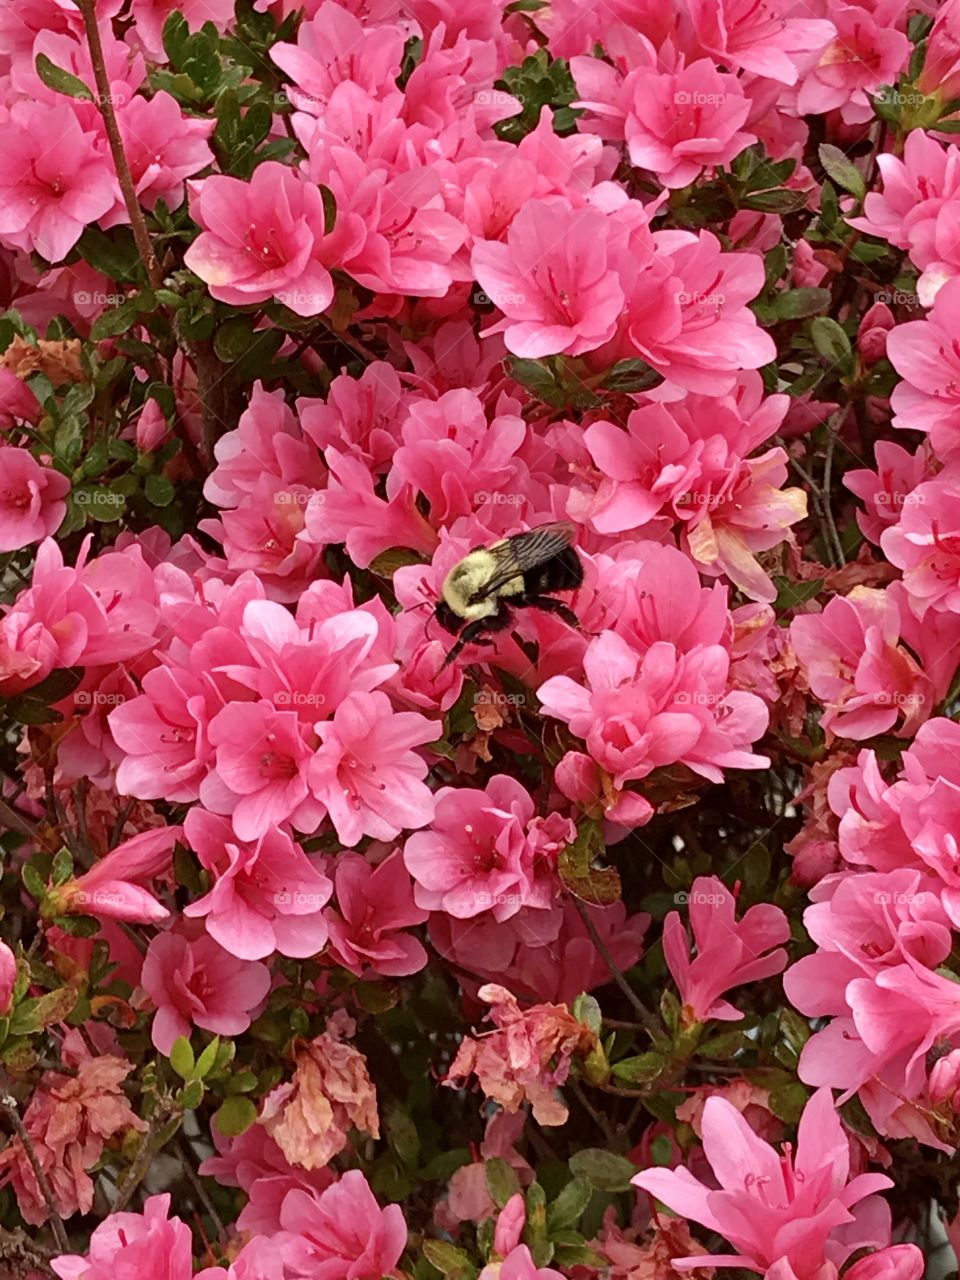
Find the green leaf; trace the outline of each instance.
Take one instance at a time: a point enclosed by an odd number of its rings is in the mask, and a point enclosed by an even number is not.
[[[660,1077],[667,1067],[667,1063],[661,1054],[654,1052],[646,1052],[642,1054],[624,1059],[612,1066],[612,1073],[619,1079],[631,1084],[648,1084]]]
[[[90,335],[91,339],[95,341],[120,335],[127,332],[139,320],[140,310],[136,298],[132,297],[119,306],[102,313],[92,325]]]
[[[74,988],[63,987],[39,997],[24,1000],[19,1004],[10,1017],[9,1034],[13,1036],[30,1035],[48,1026],[65,1020],[77,1003],[78,993]]]
[[[423,557],[417,552],[409,548],[395,547],[381,553],[370,563],[369,571],[382,578],[391,580],[398,568],[424,563]]]
[[[548,1208],[548,1228],[551,1233],[576,1226],[593,1196],[593,1187],[585,1177],[575,1176],[565,1186]]]
[[[169,1059],[173,1070],[182,1078],[186,1080],[193,1074],[195,1066],[195,1056],[189,1041],[186,1037],[181,1036],[177,1038],[171,1048]]]
[[[59,850],[53,859],[52,872],[52,884],[57,887],[64,885],[72,877],[74,868],[73,859],[68,849],[64,847]]]
[[[598,1036],[602,1033],[602,1015],[599,1003],[592,995],[582,993],[576,997],[570,1011],[576,1019]]]
[[[850,339],[838,322],[829,317],[818,317],[811,322],[811,337],[817,352],[832,364],[850,363],[852,359],[852,349]]]
[[[808,196],[806,192],[782,188],[752,193],[741,198],[739,202],[740,208],[754,211],[787,214],[806,208],[808,201]]]
[[[866,193],[864,178],[855,164],[837,147],[828,143],[822,143],[818,150],[820,161],[825,171],[836,184],[862,202]]]
[[[126,227],[117,227],[106,233],[94,227],[87,227],[77,245],[80,257],[93,268],[116,282],[134,282],[142,276],[143,269],[138,250],[131,231]]]
[[[445,1276],[454,1277],[458,1280],[471,1280],[477,1274],[467,1252],[447,1242],[431,1239],[424,1239],[422,1245],[423,1254],[431,1264]]]
[[[521,1190],[519,1179],[514,1169],[502,1157],[494,1157],[487,1160],[485,1164],[485,1175],[487,1188],[491,1197],[498,1208],[503,1208],[511,1197]]]
[[[224,1090],[229,1095],[248,1093],[252,1091],[257,1087],[258,1081],[256,1074],[250,1071],[242,1071],[229,1077],[224,1084]]]
[[[596,867],[595,862],[605,848],[600,824],[590,819],[583,819],[580,825],[576,840],[564,848],[559,857],[557,867],[560,878],[565,887],[579,899],[591,905],[606,906],[619,901],[621,897],[620,877],[616,869],[607,867]]]
[[[163,474],[154,472],[148,475],[144,482],[144,492],[147,499],[152,505],[159,507],[167,507],[175,496],[176,492],[175,486]]]
[[[203,1100],[204,1094],[204,1087],[202,1081],[198,1079],[192,1079],[185,1083],[178,1096],[178,1101],[184,1110],[195,1110]]]
[[[734,1031],[721,1034],[706,1040],[699,1046],[698,1053],[705,1057],[722,1061],[732,1058],[741,1050],[746,1047],[747,1042],[742,1032],[738,1031]]]
[[[417,1126],[411,1116],[403,1107],[398,1105],[391,1108],[386,1117],[385,1126],[388,1143],[404,1166],[416,1167],[420,1152],[420,1138]]]
[[[57,66],[44,53],[38,53],[35,62],[36,70],[43,84],[58,93],[77,99],[93,101],[94,95],[83,81]]]
[[[823,588],[825,579],[821,578],[796,583],[786,578],[775,576],[774,583],[779,591],[774,604],[775,611],[779,614],[790,610],[816,597]]]
[[[654,1164],[661,1167],[669,1165],[673,1157],[673,1145],[669,1136],[661,1133],[652,1141],[650,1151]]]
[[[652,387],[661,379],[661,375],[641,359],[626,359],[616,363],[606,376],[602,385],[605,392],[632,393]]]
[[[216,1061],[220,1043],[219,1036],[215,1036],[213,1040],[205,1047],[196,1063],[193,1074],[198,1080],[203,1080],[213,1068]]]
[[[249,1098],[238,1095],[227,1098],[214,1115],[214,1121],[221,1134],[225,1137],[239,1136],[252,1126],[257,1121],[257,1107]]]
[[[829,289],[804,287],[784,291],[777,295],[773,305],[777,319],[784,320],[806,318],[824,310],[831,304],[832,295]]]
[[[595,1190],[617,1192],[629,1189],[631,1179],[638,1171],[631,1161],[600,1148],[587,1148],[575,1153],[569,1160],[570,1167],[575,1175],[587,1181]]]
[[[83,451],[83,431],[82,424],[78,416],[71,414],[64,418],[58,426],[54,438],[54,453],[59,461],[71,467],[77,463]]]
[[[21,877],[28,893],[39,902],[46,898],[47,888],[47,879],[32,862],[26,862],[22,868]]]
[[[789,1124],[794,1124],[798,1123],[807,1101],[807,1092],[803,1085],[796,1081],[791,1081],[772,1090],[769,1095],[769,1105],[772,1112],[779,1118]]]
[[[234,316],[218,326],[213,339],[214,351],[218,358],[226,363],[233,363],[240,359],[249,349],[255,338],[252,319],[246,316]]]

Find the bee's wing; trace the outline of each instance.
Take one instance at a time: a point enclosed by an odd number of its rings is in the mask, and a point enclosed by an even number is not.
[[[496,592],[513,578],[547,561],[572,544],[576,530],[570,522],[557,522],[543,525],[507,539],[501,544],[489,549],[497,561],[497,566],[493,575],[475,595],[474,600],[485,599]]]

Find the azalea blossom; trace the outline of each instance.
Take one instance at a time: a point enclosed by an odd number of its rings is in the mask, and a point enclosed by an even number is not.
[[[709,1263],[745,1267],[765,1274],[779,1264],[800,1280],[814,1277],[826,1261],[837,1267],[859,1247],[881,1248],[889,1243],[889,1214],[872,1215],[863,1201],[894,1184],[883,1174],[862,1174],[850,1179],[849,1145],[828,1089],[819,1089],[808,1102],[801,1118],[795,1152],[787,1145],[782,1156],[757,1136],[733,1105],[719,1097],[708,1098],[703,1111],[703,1149],[720,1189],[710,1189],[685,1170],[647,1169],[630,1180],[678,1212],[727,1238],[737,1251],[732,1255],[701,1255],[683,1260],[683,1270]]]

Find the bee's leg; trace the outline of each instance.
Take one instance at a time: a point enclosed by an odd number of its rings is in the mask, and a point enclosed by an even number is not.
[[[485,635],[507,629],[511,622],[512,617],[511,612],[508,608],[501,606],[495,614],[469,623],[463,629],[457,642],[449,652],[444,662],[443,667],[450,665],[460,654],[466,645],[479,643]]]
[[[556,614],[570,626],[575,629],[579,629],[580,622],[576,615],[563,603],[548,596],[527,595],[515,602],[541,611]]]

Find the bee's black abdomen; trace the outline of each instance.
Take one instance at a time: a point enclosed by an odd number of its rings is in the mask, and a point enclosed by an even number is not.
[[[582,564],[574,548],[565,548],[547,561],[528,570],[523,575],[525,594],[540,595],[577,589],[582,583],[583,579]]]

